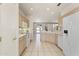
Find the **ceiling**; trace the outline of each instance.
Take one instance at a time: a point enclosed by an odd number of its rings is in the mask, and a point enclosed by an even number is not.
[[[56,20],[62,11],[63,10],[65,10],[69,5],[70,7],[71,3],[63,3],[59,6],[57,6],[57,3],[20,3],[19,6],[20,10],[29,18],[33,19],[37,19],[48,20],[53,20],[51,19]]]

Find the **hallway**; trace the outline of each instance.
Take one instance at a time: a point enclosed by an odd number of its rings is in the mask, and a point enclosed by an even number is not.
[[[59,36],[61,29],[60,31],[61,25],[61,23],[60,25],[58,20],[60,16],[60,11],[65,8],[63,7],[67,5],[68,4],[61,4],[64,5],[59,7],[58,8],[57,3],[51,4],[47,3],[47,4],[40,3],[42,4],[37,3],[39,4],[36,3],[36,4],[29,3],[29,4],[24,3],[26,4],[21,4],[20,2],[19,6],[20,14],[20,19],[19,23],[21,31],[20,29],[20,35],[21,35],[25,34],[24,37],[28,36],[26,35],[27,32],[30,33],[28,38],[25,39],[27,40],[20,40],[20,48],[21,46],[20,50],[22,51],[20,54],[21,56],[23,51],[24,51],[24,52],[23,55],[24,56],[62,56],[64,55],[63,51],[58,45],[58,34]],[[25,52],[24,50],[24,49],[26,48],[24,47],[27,47]],[[25,45],[26,43],[28,45],[26,46]],[[31,43],[29,42],[30,40],[31,42]],[[23,49],[22,47],[23,45]]]
[[[33,41],[28,45],[26,46],[28,46],[26,50],[23,55],[26,56],[35,56],[33,55],[38,56],[62,56],[67,55],[65,56],[69,55],[67,56],[72,55],[79,55],[79,45],[78,47],[79,42],[78,38],[79,36],[77,35],[79,35],[78,31],[79,27],[75,27],[79,25],[79,23],[77,23],[79,18],[79,4],[71,3],[49,3],[51,4],[47,3],[46,4],[42,3],[32,3],[26,4],[28,3],[21,4],[21,3],[19,4],[20,16],[21,16],[20,23],[21,26],[20,27],[21,31],[20,29],[20,35],[26,34],[25,35],[25,37],[27,32],[31,33],[29,34],[29,38],[25,41],[29,42],[31,40]],[[35,35],[33,34],[38,34],[35,32],[41,32],[41,34]],[[26,25],[23,28],[24,21]],[[21,43],[23,43],[22,40]],[[31,36],[36,36],[34,37]],[[25,46],[24,44],[23,46]]]

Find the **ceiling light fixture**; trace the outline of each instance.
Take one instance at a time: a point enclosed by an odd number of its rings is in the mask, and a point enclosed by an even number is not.
[[[33,8],[30,8],[30,10],[33,10]]]
[[[46,8],[47,11],[51,10],[49,9],[51,8]]]

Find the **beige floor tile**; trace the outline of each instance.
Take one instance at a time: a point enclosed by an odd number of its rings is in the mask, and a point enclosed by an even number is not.
[[[42,42],[40,46],[41,47],[36,48],[35,43],[36,42],[32,42],[28,48],[27,51],[24,52],[26,52],[24,56],[62,56],[63,54],[61,50],[57,48],[54,44],[51,44],[46,42]]]

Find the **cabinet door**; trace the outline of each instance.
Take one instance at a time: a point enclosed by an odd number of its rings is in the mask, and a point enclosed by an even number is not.
[[[23,55],[22,54],[26,47],[26,36],[22,36],[24,37],[19,38],[19,55]]]

